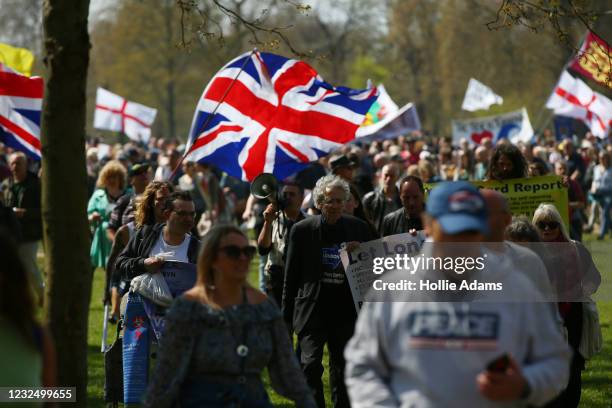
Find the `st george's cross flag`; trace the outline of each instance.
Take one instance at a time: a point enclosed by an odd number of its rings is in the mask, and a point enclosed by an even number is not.
[[[29,77],[0,69],[0,142],[16,150],[22,151],[34,160],[41,160],[40,124],[44,87],[43,79],[39,77]]]
[[[157,110],[135,102],[130,101],[105,89],[98,87],[96,95],[96,106],[94,116],[94,128],[99,129],[121,132],[133,140],[147,143],[151,134],[151,126],[155,119]]]
[[[564,70],[555,88],[549,98],[546,104],[547,108],[553,110],[556,115],[566,116],[581,120],[590,128],[592,134],[600,138],[606,138],[612,125],[612,101],[601,94],[595,92],[579,78],[575,78]]]
[[[249,182],[263,172],[271,173],[282,180],[305,167],[309,162],[314,161],[354,139],[356,132],[377,96],[376,88],[360,90],[332,86],[324,81],[311,66],[302,61],[287,58],[273,54],[254,51],[241,55],[224,66],[210,81],[198,103],[192,123],[185,159],[212,164],[233,176]]]

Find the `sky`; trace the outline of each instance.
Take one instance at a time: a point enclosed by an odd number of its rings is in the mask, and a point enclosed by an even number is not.
[[[104,17],[104,16],[108,11],[113,9],[114,5],[116,4],[116,0],[90,0],[90,13],[89,17],[91,21],[95,21],[99,19]]]

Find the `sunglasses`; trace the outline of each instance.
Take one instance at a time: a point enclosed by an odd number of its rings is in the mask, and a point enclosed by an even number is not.
[[[539,221],[541,222],[537,222],[536,225],[540,230],[544,230],[548,229],[553,230],[558,228],[559,227],[559,223],[555,221],[546,222],[544,221]]]
[[[236,260],[240,259],[241,253],[250,260],[255,255],[256,249],[254,246],[249,246],[241,247],[234,245],[229,245],[224,247],[220,247],[219,250],[223,252],[228,257],[232,259]]]

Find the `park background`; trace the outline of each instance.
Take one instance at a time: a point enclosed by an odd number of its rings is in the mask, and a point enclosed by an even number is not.
[[[209,79],[227,62],[255,46],[290,57],[296,57],[289,47],[301,54],[331,84],[365,89],[368,79],[374,84],[384,83],[389,94],[399,106],[414,101],[424,129],[435,135],[450,135],[450,120],[493,115],[526,107],[535,130],[542,129],[553,116],[544,106],[564,67],[586,34],[585,18],[596,33],[609,42],[612,37],[612,7],[607,0],[575,0],[570,3],[579,10],[577,15],[549,16],[532,10],[521,23],[502,13],[496,18],[502,0],[177,0],[91,0],[89,22],[91,48],[87,85],[87,135],[103,137],[106,142],[117,141],[117,134],[92,129],[96,88],[101,86],[130,100],[159,109],[152,135],[186,140],[196,103]],[[32,50],[37,56],[33,74],[43,73],[41,12],[42,0],[0,0],[0,41]],[[473,113],[460,110],[468,81],[472,77],[478,79],[504,98],[503,104]],[[241,21],[227,18],[216,6],[219,2],[245,21],[253,21],[264,27],[284,29],[288,42],[265,32],[259,32],[256,39]],[[612,90],[587,79],[586,83],[594,90],[610,97]],[[514,4],[567,3],[537,0],[509,2]],[[510,16],[519,11],[509,8]]]

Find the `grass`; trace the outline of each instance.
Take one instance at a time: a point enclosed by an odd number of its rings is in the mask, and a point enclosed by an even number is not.
[[[586,363],[586,369],[582,374],[582,394],[580,407],[610,407],[612,399],[612,253],[610,240],[596,241],[593,235],[585,235],[584,243],[589,249],[602,276],[602,282],[595,297],[598,306],[604,344],[602,351]]]
[[[609,408],[612,399],[612,253],[609,239],[602,242],[594,240],[594,236],[587,235],[584,242],[590,250],[602,275],[602,283],[597,295],[600,318],[604,342],[604,350],[587,363],[587,369],[582,374],[583,388],[580,407],[597,408]],[[90,306],[88,339],[89,347],[88,360],[89,368],[88,391],[88,406],[93,407],[104,407],[103,397],[104,375],[104,367],[103,356],[100,352],[100,345],[102,329],[103,309],[101,301],[104,284],[102,270],[97,270],[94,276],[93,294]],[[275,406],[284,407],[293,407],[292,403],[272,391],[266,374],[265,379],[267,387],[270,391],[270,398]],[[255,259],[251,267],[249,281],[257,288],[257,263]],[[329,398],[329,383],[327,366],[323,381]],[[114,339],[113,326],[109,326],[109,340]],[[327,352],[324,358],[327,365]],[[330,399],[326,403],[331,406]]]

